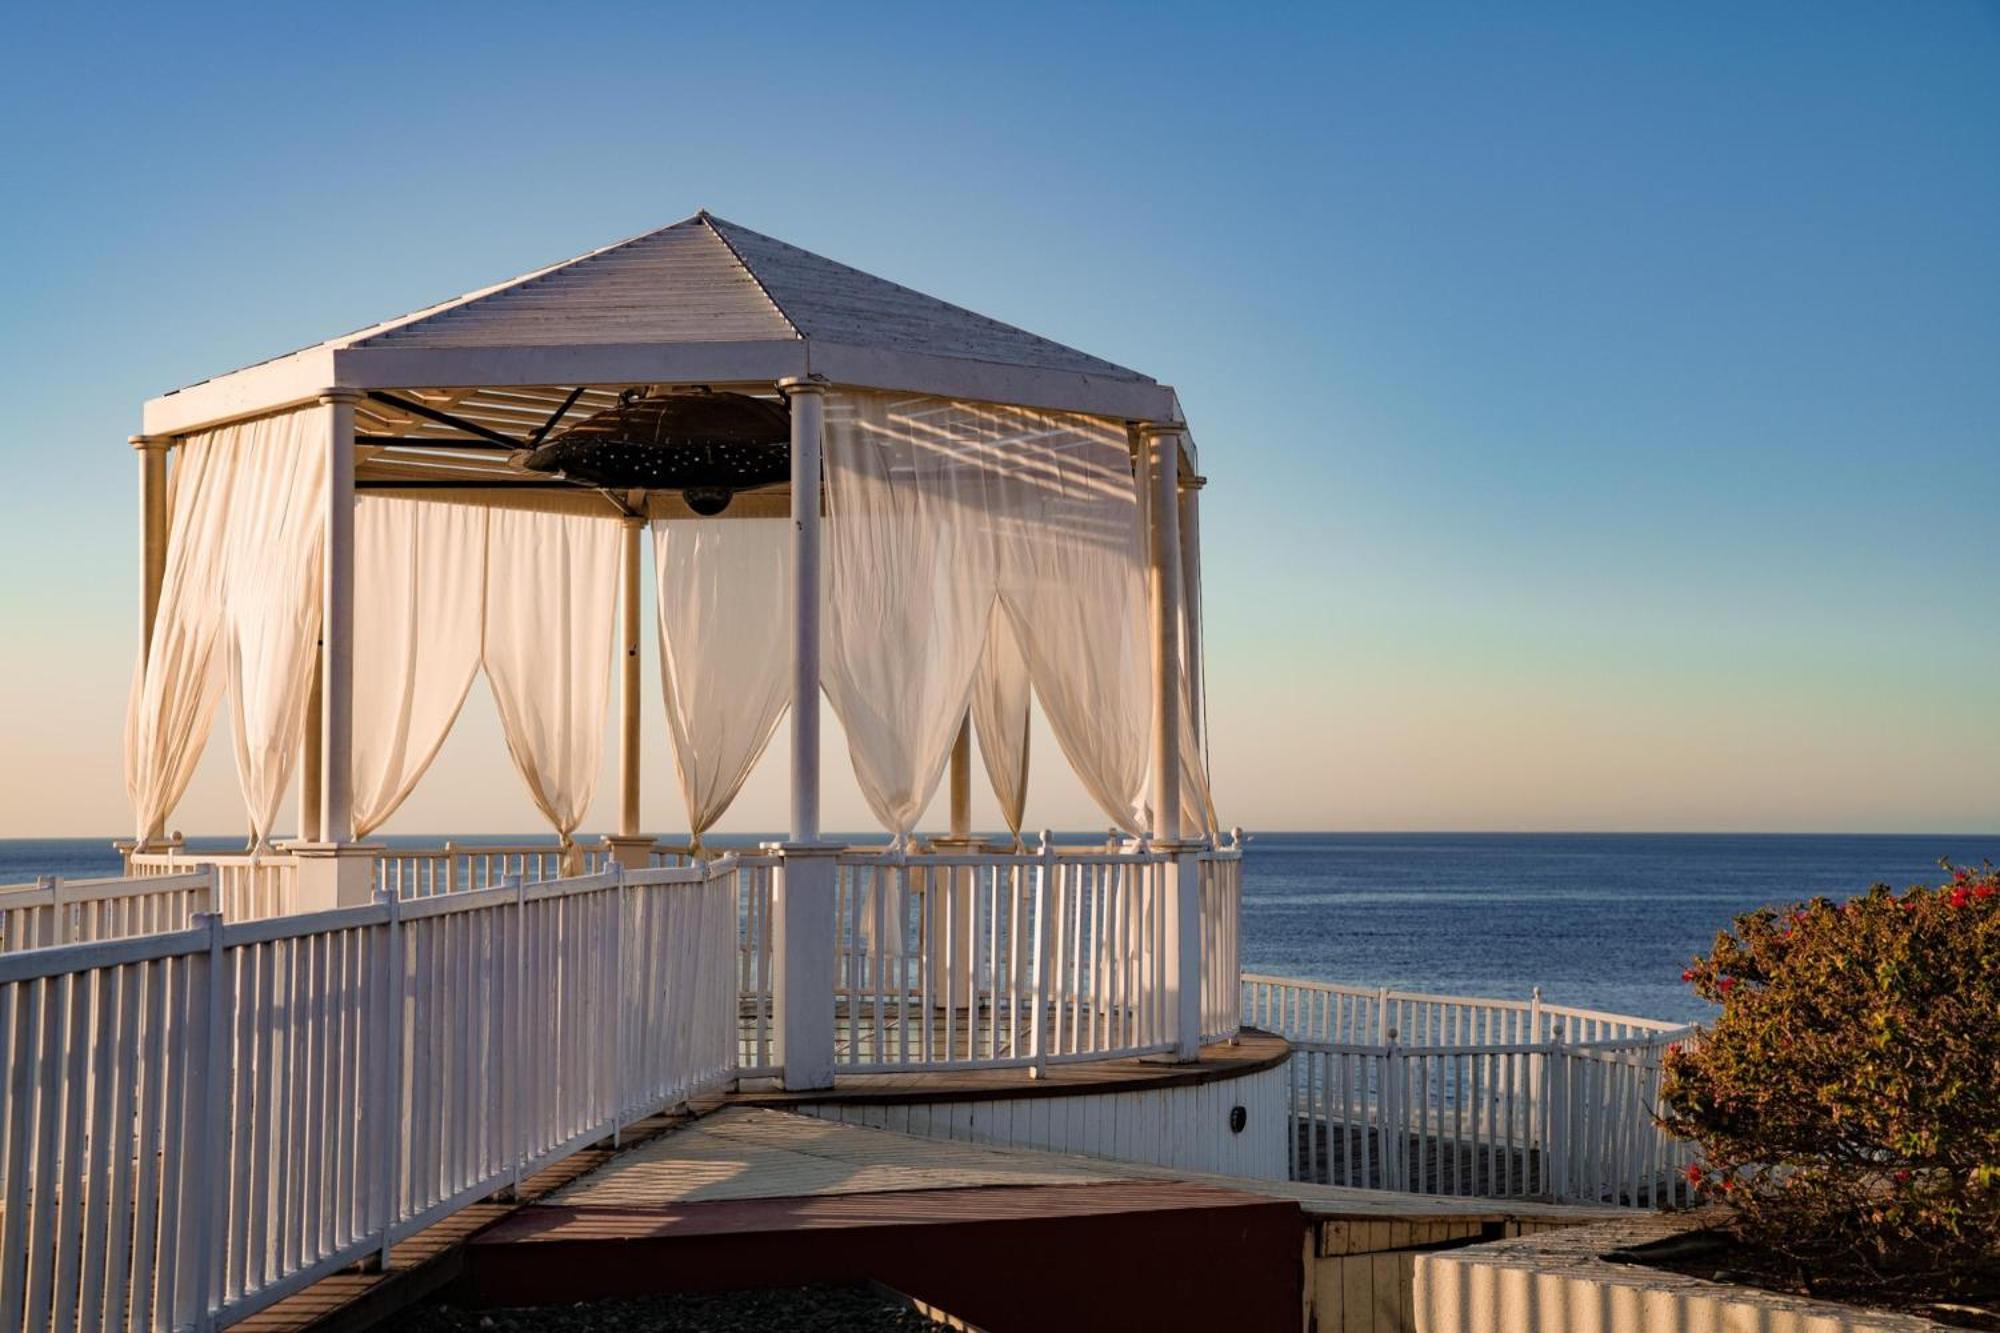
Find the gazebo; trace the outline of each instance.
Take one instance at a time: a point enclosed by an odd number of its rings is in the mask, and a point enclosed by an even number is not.
[[[1234,1012],[1234,903],[1203,921],[1198,861],[1218,844],[1203,760],[1197,456],[1173,389],[1144,375],[701,213],[664,228],[148,401],[141,435],[142,651],[126,736],[135,874],[170,872],[190,859],[164,836],[218,711],[227,711],[253,848],[242,860],[268,911],[331,910],[399,890],[408,858],[367,841],[423,777],[480,671],[489,679],[514,765],[556,836],[555,875],[660,863],[667,854],[639,826],[642,535],[651,531],[662,685],[694,856],[789,712],[791,817],[788,840],[766,849],[772,1060],[799,1087],[830,1079],[832,1052],[820,1018],[842,957],[816,943],[846,929],[860,951],[923,952],[910,880],[846,889],[838,865],[932,855],[962,951],[997,968],[999,945],[972,942],[977,874],[1031,875],[1057,853],[1021,840],[1031,699],[1136,865],[1135,967],[1155,972],[1165,1046],[1190,1059],[1202,1038],[1200,935],[1228,936],[1229,962],[1207,961]],[[819,699],[842,720],[858,784],[890,838],[888,849],[840,849],[820,837]],[[615,679],[620,741],[616,833],[594,850],[573,841],[592,799]],[[971,840],[969,795],[974,732],[1014,845],[984,848]],[[952,819],[947,836],[919,841],[915,825],[949,769]],[[297,773],[299,840],[273,847],[280,803]]]

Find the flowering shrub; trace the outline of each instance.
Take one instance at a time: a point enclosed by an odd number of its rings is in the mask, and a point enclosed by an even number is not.
[[[1699,1192],[1729,1208],[1739,1237],[1783,1262],[1806,1289],[1827,1294],[1881,1294],[1935,1300],[1987,1295],[2000,1277],[2000,880],[1991,866],[1975,871],[1947,866],[1948,883],[1897,894],[1883,885],[1843,904],[1821,899],[1785,910],[1763,909],[1739,918],[1683,976],[1701,996],[1721,1006],[1720,1016],[1697,1042],[1669,1054],[1662,1100],[1667,1128],[1699,1143],[1704,1157],[1689,1173]]]

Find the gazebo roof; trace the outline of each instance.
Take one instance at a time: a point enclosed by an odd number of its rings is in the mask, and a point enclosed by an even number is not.
[[[329,386],[379,390],[681,382],[767,384],[787,376],[820,375],[837,384],[930,393],[1143,420],[1180,419],[1172,391],[1143,374],[784,243],[703,211],[688,219],[469,294],[153,399],[146,405],[145,432],[165,435],[305,401]]]

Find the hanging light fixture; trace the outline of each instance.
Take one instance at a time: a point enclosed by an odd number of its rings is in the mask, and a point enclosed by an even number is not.
[[[789,480],[790,417],[784,403],[741,394],[700,389],[658,393],[628,388],[617,406],[596,414],[544,442],[520,461],[525,468],[586,485],[616,490],[678,490],[691,510],[705,516],[722,513],[736,493]]]

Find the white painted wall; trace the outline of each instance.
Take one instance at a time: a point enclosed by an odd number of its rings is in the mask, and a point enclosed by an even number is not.
[[[1281,1066],[1244,1076],[1192,1085],[1113,1093],[1094,1093],[932,1103],[833,1103],[800,1105],[790,1109],[827,1119],[943,1139],[1028,1148],[1265,1180],[1284,1180],[1287,1175],[1285,1068]],[[1241,1133],[1230,1132],[1229,1113],[1238,1104],[1246,1108],[1248,1122]]]

